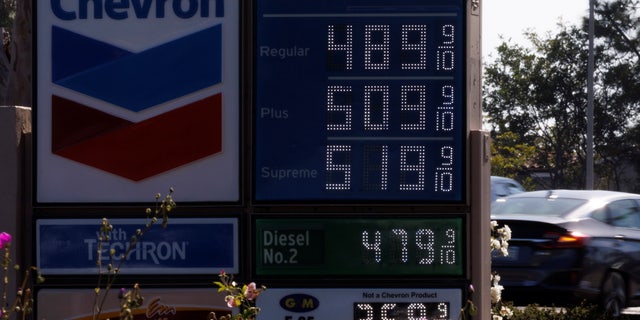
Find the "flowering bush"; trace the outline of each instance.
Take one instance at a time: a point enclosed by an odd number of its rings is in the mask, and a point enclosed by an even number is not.
[[[213,282],[219,287],[218,292],[225,292],[226,294],[225,301],[230,308],[238,308],[238,312],[235,315],[222,317],[218,320],[251,320],[255,319],[260,310],[255,304],[257,297],[266,289],[265,285],[258,288],[254,282],[244,285],[240,285],[235,282],[232,275],[228,275],[225,271],[221,271],[219,275],[220,281]],[[210,320],[217,320],[215,313],[211,313],[209,317]]]
[[[0,319],[9,319],[12,314],[15,313],[23,319],[26,319],[27,315],[32,313],[33,299],[33,294],[29,286],[29,280],[32,273],[35,273],[35,278],[38,283],[44,282],[44,278],[39,273],[36,267],[26,268],[23,280],[17,292],[15,300],[10,304],[7,297],[7,292],[9,281],[9,270],[12,264],[12,260],[10,254],[10,246],[12,237],[9,233],[3,232],[0,235],[0,250],[4,251],[2,263],[2,307],[0,310]],[[14,264],[12,268],[16,271],[20,271],[20,266]]]
[[[136,234],[130,239],[124,253],[117,257],[113,249],[109,251],[109,261],[102,261],[102,252],[111,240],[111,234],[113,227],[107,218],[103,217],[98,234],[98,283],[95,289],[95,298],[93,306],[93,315],[92,319],[96,320],[100,318],[108,294],[121,270],[122,265],[128,256],[147,231],[160,220],[163,228],[167,228],[168,220],[168,214],[177,206],[172,196],[174,189],[170,188],[169,192],[164,198],[158,193],[155,197],[155,209],[147,208],[146,213],[147,221],[144,228],[136,230]],[[7,300],[7,292],[9,281],[9,272],[12,262],[9,249],[12,238],[10,234],[3,231],[0,235],[0,250],[4,250],[2,265],[2,306],[0,310],[0,320],[10,319],[11,314],[16,313],[23,319],[32,313],[33,297],[29,281],[31,274],[35,274],[36,283],[45,281],[36,267],[30,267],[25,272],[22,283],[16,295],[15,301],[10,304]],[[132,309],[140,307],[144,301],[139,285],[135,284],[131,290],[121,289],[118,295],[121,307],[119,320],[133,320],[133,314]],[[20,270],[20,265],[13,265],[13,269]]]
[[[170,188],[169,193],[163,198],[159,193],[155,195],[155,209],[147,208],[145,212],[147,221],[144,228],[136,230],[135,234],[128,242],[124,253],[117,257],[114,249],[109,250],[109,261],[103,261],[101,253],[111,240],[111,234],[113,227],[107,218],[103,218],[101,224],[98,234],[98,259],[97,263],[98,267],[98,283],[95,289],[95,297],[93,309],[93,320],[99,319],[109,292],[112,286],[120,272],[122,265],[130,253],[135,249],[136,245],[142,238],[147,231],[160,220],[162,228],[166,228],[168,223],[169,213],[177,206],[173,198],[173,188]],[[132,309],[141,306],[144,300],[138,284],[135,284],[132,290],[121,289],[119,295],[121,309],[119,318],[122,320],[132,320],[133,316]]]
[[[507,306],[502,303],[502,292],[504,288],[500,283],[499,285],[500,277],[495,271],[491,275],[491,288],[492,320],[499,320],[508,319],[513,316],[513,311]],[[507,224],[499,228],[497,221],[491,221],[491,253],[497,251],[504,256],[508,256],[508,241],[511,240],[511,230]]]
[[[503,286],[499,284],[500,277],[495,271],[491,275],[491,290],[490,294],[491,300],[491,312],[492,320],[497,320],[510,319],[513,315],[513,311],[508,306],[503,304],[501,296],[502,296]],[[511,238],[511,229],[506,225],[499,227],[497,221],[491,221],[490,230],[491,235],[490,240],[490,252],[498,251],[502,256],[508,256],[508,242]],[[477,308],[471,299],[468,299],[465,305],[461,311],[460,318],[462,319],[466,318],[466,313],[472,316],[476,314]],[[472,285],[469,288],[470,293],[473,293],[474,289]]]
[[[144,297],[142,296],[139,284],[135,283],[132,290],[126,290],[125,288],[121,288],[118,297],[120,304],[121,308],[119,318],[125,320],[133,320],[133,314],[132,309],[140,307],[144,301]]]
[[[499,251],[504,256],[508,256],[508,241],[511,240],[511,230],[507,224],[502,227],[498,229],[498,223],[495,221],[491,221],[491,251]]]

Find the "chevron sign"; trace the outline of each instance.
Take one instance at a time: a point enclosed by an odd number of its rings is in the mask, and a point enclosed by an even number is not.
[[[166,181],[166,186],[184,182],[183,186],[197,201],[234,200],[239,196],[229,191],[229,180],[239,179],[238,130],[239,121],[238,90],[238,4],[234,1],[212,0],[157,1],[149,0],[111,1],[54,0],[40,3],[37,12],[38,71],[37,76],[37,197],[42,202],[98,202],[106,186],[111,190],[123,190],[119,201],[137,201],[137,192],[149,194],[145,189]],[[236,172],[235,176],[220,179],[220,175]]]

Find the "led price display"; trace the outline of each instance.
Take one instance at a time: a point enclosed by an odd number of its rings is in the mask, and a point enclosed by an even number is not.
[[[465,138],[464,88],[464,4],[462,0],[365,0],[305,1],[256,0],[254,140],[255,172],[254,198],[259,201],[316,200],[365,200],[433,202],[459,202],[463,200],[464,188],[463,178]]]
[[[400,319],[414,320],[429,319],[437,320],[440,319],[451,319],[450,310],[450,304],[447,302],[423,302],[401,303],[374,303],[369,302],[365,303],[354,303],[354,320],[377,320]]]
[[[462,275],[465,257],[463,240],[464,230],[461,217],[451,218],[434,217],[422,218],[341,218],[284,218],[256,219],[255,241],[256,275],[418,275]]]
[[[465,295],[461,286],[452,282],[450,288],[407,287],[391,288],[365,288],[361,287],[349,288],[269,288],[256,301],[256,306],[262,310],[259,316],[262,319],[303,320],[327,319],[374,320],[430,320],[459,319]],[[280,305],[280,308],[268,307]],[[461,285],[467,287],[468,283]]]

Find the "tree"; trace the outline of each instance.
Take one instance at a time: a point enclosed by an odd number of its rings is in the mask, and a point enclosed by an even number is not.
[[[516,46],[510,47],[504,43],[498,47],[498,60],[485,68],[484,106],[486,112],[492,120],[494,140],[497,133],[511,131],[521,138],[522,143],[535,147],[537,151],[529,166],[543,170],[551,174],[551,188],[567,187],[578,179],[572,170],[579,144],[579,133],[575,131],[580,127],[584,128],[584,114],[583,107],[586,103],[586,92],[583,87],[575,82],[585,78],[585,72],[579,69],[586,69],[586,54],[572,38],[579,35],[578,29],[564,29],[555,37],[544,39],[532,32],[527,35],[533,45],[533,49]]]
[[[629,54],[635,55],[636,62],[640,55],[640,22],[636,11],[640,4],[639,0],[617,0],[610,2],[599,2],[596,8],[596,12],[600,18],[598,26],[595,33],[598,38],[606,43],[607,46],[624,55]]]
[[[15,0],[2,0],[0,3],[0,38],[2,41],[0,47],[0,106],[4,100],[2,92],[7,91],[1,89],[6,87],[8,82],[9,68],[11,37],[11,33],[10,31],[12,27],[15,14]]]
[[[2,47],[0,51],[0,105],[16,105],[31,106],[32,64],[32,34],[33,34],[31,21],[32,1],[0,0],[0,29],[3,38]]]
[[[640,1],[636,0],[619,0],[610,2],[600,2],[596,7],[596,12],[599,18],[596,25],[595,36],[600,42],[603,51],[610,56],[611,64],[606,66],[609,71],[602,80],[604,85],[607,89],[604,102],[608,105],[614,105],[622,107],[612,112],[625,112],[621,115],[630,117],[626,120],[607,117],[601,124],[605,133],[605,142],[601,146],[601,171],[605,173],[606,180],[602,183],[612,189],[619,189],[621,184],[635,182],[635,187],[629,191],[640,191],[640,181],[628,174],[630,168],[635,166],[638,153],[637,130],[638,123],[637,119],[640,106],[640,22],[637,11]],[[639,167],[632,171],[638,172]]]
[[[587,75],[588,35],[585,21],[582,27],[560,25],[556,34],[548,33],[544,37],[532,32],[526,34],[531,44],[529,48],[503,43],[498,48],[498,58],[485,67],[483,100],[495,140],[497,134],[510,131],[520,137],[521,143],[535,147],[537,153],[529,162],[530,170],[545,171],[551,178],[545,188],[580,188],[584,186],[585,175],[584,170],[586,143],[586,114],[587,96],[586,79]],[[612,23],[598,23],[598,40],[595,51],[594,148],[596,156],[596,174],[600,178],[597,187],[615,189],[620,187],[623,175],[620,170],[626,166],[632,154],[633,145],[629,143],[629,131],[638,121],[638,57],[629,46],[634,43],[619,36],[620,22],[615,29]],[[634,0],[622,0],[618,2],[631,2]],[[618,50],[622,45],[627,51]],[[604,33],[605,28],[612,33]]]
[[[529,161],[535,154],[535,148],[530,145],[523,144],[515,133],[509,131],[497,134],[491,146],[491,151],[492,155],[491,160],[492,175],[516,178],[527,168]],[[534,186],[531,178],[520,179],[526,189],[530,189]]]

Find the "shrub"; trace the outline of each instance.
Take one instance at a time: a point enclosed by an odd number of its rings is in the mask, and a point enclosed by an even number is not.
[[[611,320],[629,320],[632,318],[624,315],[621,317],[615,318],[606,314],[594,305],[589,305],[585,304],[572,307],[562,308],[557,308],[553,306],[549,307],[545,307],[534,304],[523,307],[512,307],[513,315],[509,320]]]

